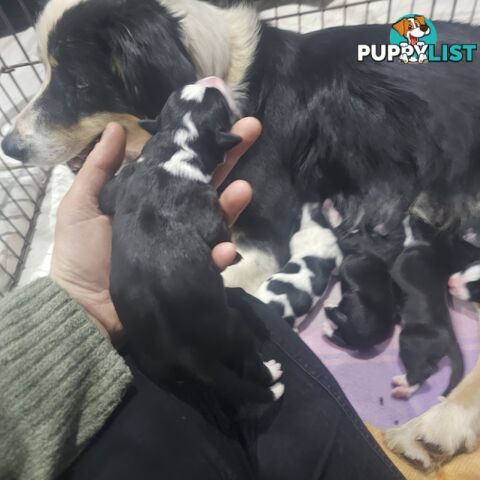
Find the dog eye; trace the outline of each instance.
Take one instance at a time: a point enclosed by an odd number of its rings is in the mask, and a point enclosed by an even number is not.
[[[410,24],[408,27],[409,30],[412,30],[413,28],[414,27]]]

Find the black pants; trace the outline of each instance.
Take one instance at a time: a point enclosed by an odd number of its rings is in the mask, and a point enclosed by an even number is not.
[[[147,479],[172,480],[257,480],[301,480],[320,479],[343,480],[385,480],[403,478],[370,435],[327,369],[289,327],[265,306],[240,290],[230,290],[229,295],[231,305],[243,311],[257,337],[259,347],[265,360],[274,359],[282,364],[284,370],[285,396],[272,405],[251,405],[235,409],[218,400],[213,393],[199,387],[185,384],[176,386],[174,390],[157,387],[133,368],[135,376],[134,387],[114,416],[63,478],[72,479],[118,480]]]

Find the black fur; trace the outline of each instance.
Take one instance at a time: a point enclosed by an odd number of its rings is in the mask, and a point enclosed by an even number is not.
[[[392,273],[394,279],[406,295],[403,313],[404,326],[400,335],[400,357],[406,368],[406,377],[410,386],[420,385],[435,372],[439,361],[446,355],[450,358],[452,371],[448,387],[443,394],[446,395],[458,384],[463,376],[464,368],[463,357],[452,326],[448,306],[446,285],[449,273],[448,264],[438,250],[429,241],[408,247],[399,257],[393,266]]]
[[[389,273],[389,269],[384,261],[375,255],[367,253],[346,256],[340,268],[340,277],[342,292],[342,298],[340,304],[333,308],[326,307],[325,311],[327,316],[337,327],[331,340],[341,346],[357,349],[368,349],[392,336],[394,326],[400,319],[399,312],[398,293]]]
[[[195,153],[189,164],[208,176],[222,160],[227,149],[241,140],[227,133],[231,126],[230,113],[226,102],[219,90],[208,88],[201,104],[181,100],[181,92],[172,94],[158,120],[159,132],[147,143],[142,154],[143,161],[126,167],[106,186],[101,195],[101,206],[104,212],[113,215],[113,234],[111,280],[111,295],[120,319],[125,327],[131,351],[139,366],[154,380],[160,382],[187,378],[207,384],[229,400],[267,402],[274,400],[270,387],[272,376],[256,351],[253,336],[239,313],[228,306],[221,276],[211,257],[211,250],[217,243],[229,240],[229,234],[215,189],[207,182],[173,174],[165,169],[166,163],[179,148],[175,133],[186,126],[181,121],[187,113],[198,130],[198,138],[189,140],[188,148]]]
[[[230,175],[229,181],[239,178],[249,181],[255,192],[253,201],[234,227],[243,243],[273,252],[280,266],[289,261],[289,239],[295,231],[303,201],[318,202],[331,197],[350,229],[383,225],[387,232],[399,225],[419,194],[423,193],[445,212],[438,228],[460,219],[466,223],[475,212],[474,201],[480,179],[480,88],[480,62],[431,63],[411,66],[398,62],[389,63],[357,62],[357,44],[374,44],[387,41],[391,25],[368,25],[334,28],[302,35],[263,25],[256,53],[245,78],[245,100],[242,114],[255,116],[263,122],[263,134]],[[58,61],[49,88],[37,101],[44,125],[69,126],[80,118],[99,111],[128,112],[140,118],[156,116],[173,88],[196,79],[195,63],[183,45],[180,22],[155,0],[88,0],[67,11],[50,34],[49,50]],[[479,43],[480,27],[435,22],[440,43]],[[461,206],[470,206],[463,212]]]

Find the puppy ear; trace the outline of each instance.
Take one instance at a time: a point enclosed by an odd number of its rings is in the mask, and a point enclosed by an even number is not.
[[[406,23],[406,19],[403,19],[392,25],[392,28],[396,30],[402,37],[406,35],[405,34],[407,29]]]
[[[420,15],[421,16],[416,16],[415,15],[414,20],[418,21],[421,25],[426,25],[425,17]]]
[[[237,145],[242,142],[242,137],[227,132],[223,132],[219,131],[216,135],[216,142],[219,147],[222,151],[228,151]]]
[[[152,135],[152,136],[156,134],[159,130],[159,125],[157,120],[147,119],[141,119],[143,120],[139,120],[138,125]]]

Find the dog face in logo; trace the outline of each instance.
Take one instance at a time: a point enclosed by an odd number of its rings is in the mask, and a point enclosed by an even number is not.
[[[412,18],[404,18],[400,20],[392,26],[402,37],[405,37],[410,45],[416,45],[421,38],[430,34],[430,29],[425,20],[424,16],[417,15]]]

